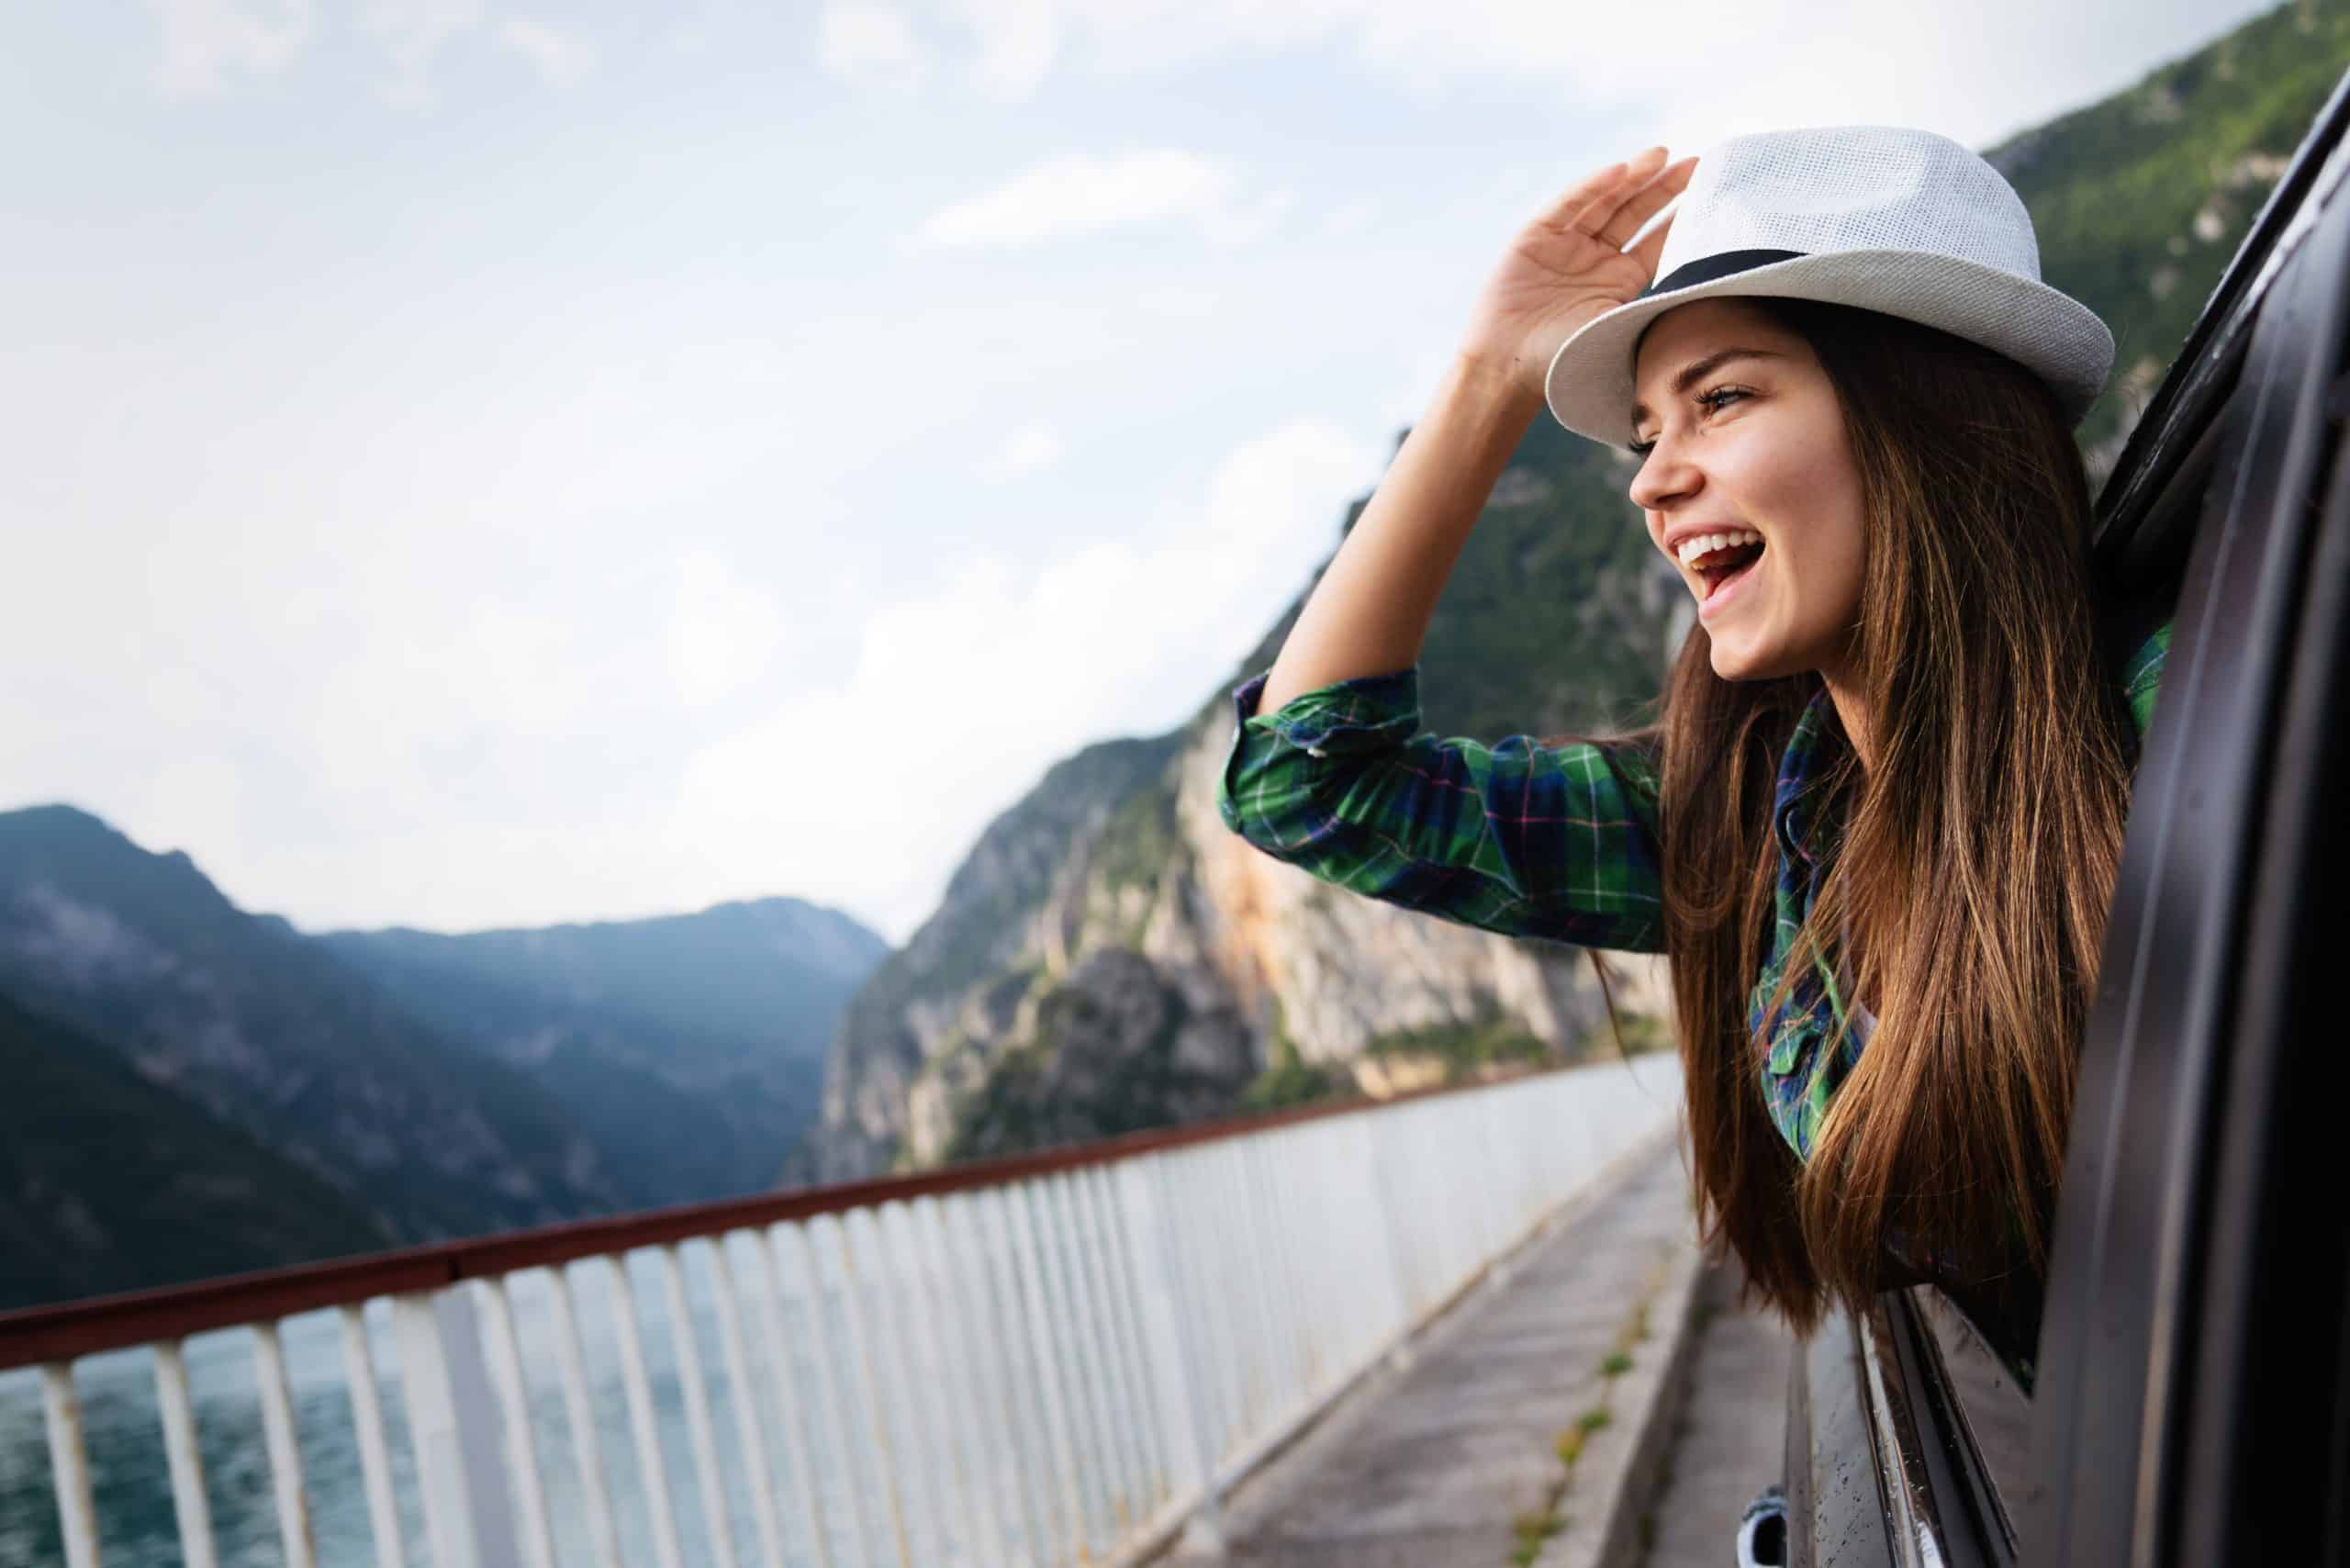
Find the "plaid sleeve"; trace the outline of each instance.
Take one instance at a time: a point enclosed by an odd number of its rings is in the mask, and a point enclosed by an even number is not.
[[[2130,655],[2123,676],[2123,688],[2139,743],[2143,745],[2151,722],[2173,625],[2165,621]]]
[[[1422,734],[1416,667],[1344,681],[1298,695],[1270,716],[1256,711],[1268,670],[1233,690],[1237,729],[1218,784],[1217,803],[1225,823],[1261,850],[1329,882],[1385,902],[1494,932],[1615,949],[1662,952],[1663,942],[1655,767],[1634,745],[1586,742],[1550,747],[1516,734],[1492,745]]]

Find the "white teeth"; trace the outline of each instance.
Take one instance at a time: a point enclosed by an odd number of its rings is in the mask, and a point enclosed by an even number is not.
[[[1762,543],[1761,535],[1755,531],[1745,529],[1733,529],[1729,531],[1691,537],[1681,542],[1676,549],[1677,559],[1684,566],[1710,552],[1732,546]]]

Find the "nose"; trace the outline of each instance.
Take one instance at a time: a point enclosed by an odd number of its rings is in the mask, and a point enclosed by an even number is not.
[[[1671,438],[1661,434],[1654,448],[1648,454],[1627,489],[1630,499],[1647,512],[1666,510],[1669,502],[1684,496],[1703,484],[1695,465],[1680,456],[1678,446]]]

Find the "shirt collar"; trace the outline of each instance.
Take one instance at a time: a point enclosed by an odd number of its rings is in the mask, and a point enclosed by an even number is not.
[[[1816,865],[1807,839],[1818,801],[1816,791],[1824,772],[1825,733],[1832,718],[1832,704],[1824,685],[1805,707],[1783,753],[1774,792],[1774,825],[1783,854]]]

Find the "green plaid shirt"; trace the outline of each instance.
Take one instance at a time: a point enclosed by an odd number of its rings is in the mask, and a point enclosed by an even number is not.
[[[1358,893],[1499,934],[1622,950],[1661,952],[1663,942],[1657,758],[1631,743],[1603,742],[1549,746],[1517,734],[1491,745],[1422,734],[1416,667],[1339,682],[1299,695],[1270,716],[1255,710],[1269,670],[1233,690],[1237,729],[1218,785],[1217,804],[1225,823],[1264,852]],[[1774,1014],[1767,1004],[1832,857],[1832,823],[1815,845],[1810,814],[1829,706],[1824,690],[1803,713],[1783,754],[1773,813],[1780,851],[1773,947],[1751,996],[1749,1015],[1772,1115],[1797,1156],[1807,1158],[1830,1096],[1856,1060],[1863,1040],[1842,1030],[1845,1000],[1825,958],[1792,988],[1788,1004]],[[2166,622],[2133,651],[2122,673],[2130,710],[2142,741],[2150,722],[2170,630]]]

